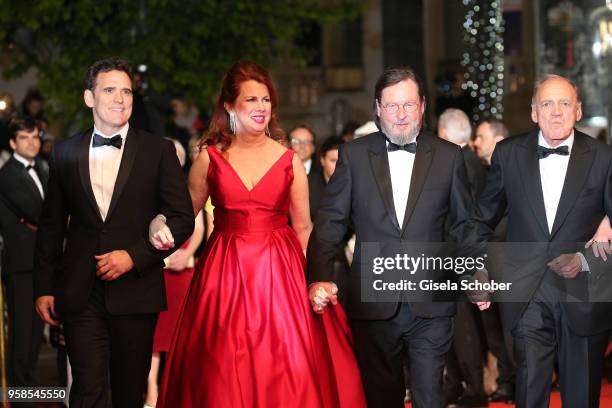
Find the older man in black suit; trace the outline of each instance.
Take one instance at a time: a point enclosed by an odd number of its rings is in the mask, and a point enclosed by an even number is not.
[[[445,357],[451,345],[455,304],[446,302],[364,302],[361,298],[362,241],[395,244],[407,242],[440,242],[444,240],[445,220],[449,219],[449,232],[451,239],[459,237],[471,207],[471,200],[461,148],[435,137],[421,129],[425,105],[424,89],[420,80],[411,68],[392,68],[384,71],[375,86],[376,119],[381,130],[340,146],[338,163],[321,201],[308,247],[308,280],[311,284],[309,294],[315,311],[323,312],[326,302],[336,302],[336,289],[332,283],[333,263],[338,246],[352,221],[356,235],[355,251],[343,301],[350,319],[359,364],[369,407],[403,407],[405,391],[402,366],[403,356],[409,355],[412,398],[414,407],[442,407],[441,383]],[[326,292],[325,300],[321,302],[321,290]]]
[[[532,101],[532,120],[540,127],[531,132],[501,141],[495,146],[486,187],[480,196],[465,237],[469,241],[488,239],[507,209],[508,217],[507,242],[528,243],[509,261],[519,265],[516,271],[525,274],[531,283],[523,294],[528,302],[508,302],[502,310],[505,325],[512,329],[517,363],[516,407],[548,407],[553,367],[556,359],[558,363],[563,404],[568,407],[598,407],[606,331],[612,328],[611,305],[601,300],[610,300],[609,295],[598,297],[599,302],[573,301],[567,303],[569,289],[574,294],[587,287],[594,290],[590,294],[609,288],[610,264],[579,251],[580,245],[592,237],[603,217],[612,215],[612,148],[574,129],[574,124],[582,117],[581,104],[575,84],[566,78],[551,74],[536,84]]]

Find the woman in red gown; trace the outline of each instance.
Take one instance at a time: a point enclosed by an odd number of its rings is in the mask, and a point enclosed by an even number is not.
[[[247,61],[235,64],[226,75],[205,141],[207,148],[198,156],[190,172],[189,185],[196,214],[210,194],[214,207],[214,231],[194,275],[169,353],[158,407],[206,407],[225,408],[252,407],[269,408],[295,405],[299,407],[366,407],[358,367],[353,353],[346,316],[340,306],[328,307],[324,315],[314,313],[307,298],[304,251],[311,229],[308,202],[307,178],[300,160],[280,143],[285,140],[275,116],[277,97],[268,73],[256,63]]]

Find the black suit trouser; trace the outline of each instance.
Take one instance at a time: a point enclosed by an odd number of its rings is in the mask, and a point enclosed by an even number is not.
[[[442,375],[445,362],[445,356],[450,347],[453,334],[453,317],[420,318],[413,314],[408,304],[402,304],[394,317],[388,320],[352,320],[351,323],[357,359],[359,364],[367,402],[368,408],[404,408],[405,387],[403,369],[404,357],[407,353],[410,369],[410,377],[412,396],[412,407],[417,408],[439,408],[443,406],[442,385]]]
[[[158,314],[111,315],[106,309],[104,299],[104,285],[97,280],[87,305],[80,313],[61,316],[65,332],[66,345],[73,376],[73,383],[70,395],[70,406],[75,408],[110,407],[112,397],[112,408],[141,408],[151,361],[153,336]]]
[[[513,354],[512,337],[509,330],[503,324],[501,317],[500,309],[505,305],[498,303],[492,303],[489,308],[481,312],[481,316],[486,340],[487,347],[497,360],[497,364],[498,372],[497,385],[501,387],[508,387],[514,390],[515,378],[515,364]]]
[[[603,357],[607,338],[606,334],[593,336],[579,336],[572,331],[568,325],[567,318],[560,303],[537,300],[532,300],[514,329],[512,330],[517,368],[516,379],[516,408],[548,408],[550,396],[552,375],[556,355],[559,369],[561,396],[564,407],[598,408],[603,367]]]
[[[466,385],[464,395],[474,397],[484,397],[485,395],[483,376],[484,369],[485,357],[480,318],[480,311],[473,304],[465,302],[461,302],[457,304],[457,313],[455,317],[455,330],[452,347],[449,352],[447,368],[446,383],[446,388],[450,391],[456,391],[462,388],[461,382],[464,380]]]
[[[31,387],[36,386],[35,373],[43,334],[44,324],[36,312],[33,299],[33,277],[31,272],[6,274],[6,294],[9,319],[8,338],[8,373],[10,386],[17,387]]]

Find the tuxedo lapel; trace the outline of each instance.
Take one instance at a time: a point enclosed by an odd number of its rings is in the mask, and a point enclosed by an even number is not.
[[[585,136],[575,130],[575,137],[570,157],[562,191],[551,234],[551,238],[555,235],[563,223],[578,197],[585,183],[594,160],[594,151],[590,149],[584,138]]]
[[[41,182],[43,190],[44,191],[46,197],[47,189],[48,175],[48,171],[42,167],[42,163],[39,161],[37,161],[35,166],[34,169],[38,177]]]
[[[15,173],[22,179],[25,185],[27,190],[31,193],[33,199],[38,201],[42,201],[42,196],[41,198],[40,192],[34,180],[30,175],[22,163],[16,160],[13,156],[9,160],[6,165],[11,165],[15,169]]]
[[[106,217],[107,221],[111,216],[115,208],[123,190],[124,189],[132,169],[138,148],[138,142],[139,134],[130,128],[128,131],[124,146],[124,151],[121,160],[120,166],[115,184],[111,201]]]
[[[550,235],[548,227],[544,202],[539,165],[539,160],[537,154],[538,132],[534,131],[525,140],[516,150],[516,158],[522,185],[524,186],[526,199],[534,212],[534,216],[544,235],[550,240]]]
[[[394,205],[393,194],[388,157],[385,145],[385,139],[383,134],[379,132],[368,152],[370,163],[378,189],[383,201],[386,210],[393,223],[398,230],[400,230]]]
[[[79,142],[77,155],[78,159],[78,164],[79,174],[82,186],[83,189],[95,213],[102,221],[100,211],[95,198],[92,187],[91,182],[89,166],[89,150],[91,138],[93,133],[93,129],[89,129],[81,135],[81,138]]]
[[[403,221],[402,230],[404,232],[418,201],[420,195],[426,180],[432,160],[433,152],[432,148],[426,137],[421,135],[417,139],[417,146],[411,179],[407,204]]]

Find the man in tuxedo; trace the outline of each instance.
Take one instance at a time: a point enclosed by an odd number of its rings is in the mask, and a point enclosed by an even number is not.
[[[291,129],[288,133],[290,145],[302,162],[304,166],[307,176],[314,172],[321,173],[321,165],[315,160],[316,140],[315,135],[312,129],[307,124],[300,124]]]
[[[321,201],[308,247],[308,268],[309,294],[314,310],[322,313],[328,302],[336,303],[337,289],[332,281],[334,257],[347,229],[352,221],[356,235],[355,251],[343,298],[352,329],[356,354],[360,366],[368,407],[403,408],[405,392],[402,367],[404,354],[409,356],[413,407],[442,407],[441,381],[445,357],[451,345],[455,304],[447,302],[432,303],[386,302],[364,302],[361,298],[362,242],[394,243],[431,241],[440,242],[444,240],[445,218],[449,218],[449,233],[451,238],[458,237],[470,210],[471,201],[462,152],[459,147],[421,130],[425,104],[424,87],[412,68],[402,67],[385,70],[377,82],[374,101],[377,124],[381,130],[340,146],[338,163]]]
[[[34,284],[37,310],[45,322],[52,324],[63,323],[67,348],[74,380],[69,405],[77,407],[105,407],[110,405],[110,390],[113,407],[142,407],[146,381],[150,366],[153,334],[159,311],[167,307],[162,270],[163,260],[170,252],[155,250],[148,240],[149,221],[162,212],[172,228],[178,248],[193,232],[194,218],[190,198],[172,143],[131,127],[128,123],[132,107],[132,70],[127,61],[115,57],[95,62],[87,71],[84,95],[85,104],[92,109],[94,127],[56,143],[51,155],[48,191],[39,223]]]
[[[0,232],[4,239],[5,246],[2,259],[2,271],[6,292],[9,321],[8,340],[8,361],[7,368],[10,387],[32,387],[37,385],[34,378],[43,331],[43,323],[37,314],[32,301],[33,295],[33,263],[37,229],[46,189],[48,174],[37,158],[41,146],[39,122],[31,118],[14,118],[8,125],[9,144],[14,153],[0,171]]]
[[[598,407],[606,331],[612,327],[610,303],[581,301],[564,302],[572,288],[601,286],[609,275],[610,266],[600,259],[578,251],[594,233],[603,217],[612,215],[612,148],[574,129],[574,124],[582,117],[581,104],[575,84],[566,78],[551,74],[536,84],[532,101],[532,120],[540,127],[529,133],[500,141],[495,148],[486,187],[479,198],[465,235],[466,240],[487,240],[507,209],[508,215],[507,241],[527,243],[523,250],[514,252],[508,262],[519,265],[515,272],[523,274],[531,283],[525,290],[528,302],[505,302],[502,312],[505,326],[512,330],[517,368],[516,407],[548,407],[553,367],[556,359],[558,364],[563,405],[570,407]]]

